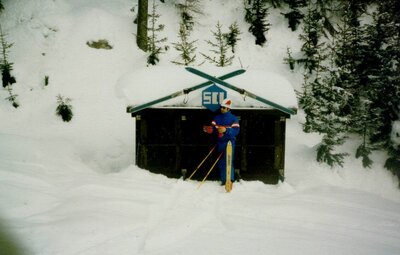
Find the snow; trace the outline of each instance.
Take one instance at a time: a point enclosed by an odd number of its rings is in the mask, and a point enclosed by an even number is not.
[[[276,185],[267,185],[257,181],[243,181],[234,184],[233,192],[227,194],[217,182],[209,181],[197,190],[198,182],[172,179],[140,169],[133,164],[133,121],[125,108],[136,99],[146,102],[170,92],[195,85],[203,80],[180,70],[189,78],[177,77],[175,72],[158,74],[156,70],[167,70],[178,55],[172,48],[162,56],[158,67],[145,67],[146,55],[135,46],[132,0],[93,0],[89,1],[67,0],[3,1],[6,9],[0,16],[2,29],[8,33],[7,40],[14,43],[9,56],[14,65],[13,73],[18,81],[12,86],[21,106],[16,110],[5,99],[0,101],[0,254],[8,254],[6,236],[19,245],[24,254],[57,255],[183,254],[398,254],[400,247],[400,200],[399,183],[383,166],[386,154],[377,151],[372,155],[374,162],[372,169],[363,169],[360,160],[351,155],[347,158],[343,168],[330,168],[315,161],[315,150],[320,138],[317,134],[303,134],[300,123],[305,120],[301,110],[287,122],[285,181]],[[280,14],[271,14],[271,29],[267,37],[269,41],[265,47],[253,46],[253,38],[247,31],[247,25],[242,19],[241,1],[219,1],[203,0],[205,18],[200,16],[193,36],[199,40],[199,51],[207,52],[206,36],[219,19],[225,28],[236,19],[243,33],[237,49],[237,55],[248,72],[263,70],[271,74],[267,81],[276,79],[297,89],[301,87],[301,74],[289,71],[283,60],[288,45],[296,55],[299,45],[296,33],[290,32]],[[165,35],[172,41],[176,40],[178,19],[171,0],[158,6],[163,15],[160,19],[166,26]],[[70,123],[64,123],[55,114],[57,94],[71,98],[74,116]],[[108,39],[113,50],[98,50],[87,47],[86,41]],[[287,105],[293,104],[293,96],[278,91],[273,98]],[[358,144],[357,138],[352,138],[341,149],[353,153]],[[152,88],[146,82],[150,75],[166,82]],[[257,85],[264,84],[261,78],[251,80],[251,89],[265,91]],[[205,63],[199,68],[217,75],[219,71]],[[235,78],[239,82],[247,79],[244,74]],[[44,86],[44,78],[49,75],[49,86]],[[6,91],[0,91],[1,98],[7,97]],[[237,61],[232,69],[241,66]],[[221,14],[221,8],[228,11]]]
[[[393,144],[396,144],[394,145],[400,146],[400,121],[395,121],[392,126],[391,141],[392,139]]]

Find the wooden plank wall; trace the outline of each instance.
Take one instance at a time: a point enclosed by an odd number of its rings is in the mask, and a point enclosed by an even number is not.
[[[155,109],[149,108],[134,114],[136,121],[136,157],[138,166],[156,173],[161,173],[170,177],[179,178],[184,168],[189,176],[190,174],[205,156],[215,143],[214,137],[202,132],[202,125],[209,125],[215,114],[205,109]],[[273,184],[284,178],[285,132],[286,117],[290,117],[278,111],[270,110],[234,110],[232,111],[240,120],[241,130],[236,142],[235,157],[235,168],[239,170],[242,178],[246,180],[258,180]],[[212,155],[203,168],[199,170],[194,179],[201,179],[206,173],[216,155]],[[214,170],[209,179],[218,179],[218,171]]]

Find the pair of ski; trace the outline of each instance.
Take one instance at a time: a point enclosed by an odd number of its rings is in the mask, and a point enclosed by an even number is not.
[[[230,192],[232,190],[233,184],[231,180],[232,162],[232,145],[231,141],[228,141],[226,148],[225,154],[226,160],[226,175],[225,188],[226,192]],[[199,189],[213,169],[224,153],[222,151],[203,179],[198,186],[197,189]],[[211,154],[217,146],[214,146],[203,160],[197,167],[189,177],[189,181],[191,178],[202,165]]]

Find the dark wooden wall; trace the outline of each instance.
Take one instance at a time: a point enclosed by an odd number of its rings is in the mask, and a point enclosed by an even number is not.
[[[179,178],[182,174],[182,169],[187,170],[187,177],[197,166],[216,142],[215,137],[202,132],[203,125],[210,125],[215,113],[205,109],[157,109],[149,108],[133,114],[136,119],[136,162],[138,166],[156,173],[161,173],[170,177]],[[231,110],[240,120],[241,129],[236,141],[235,158],[235,169],[240,170],[241,177],[246,180],[260,180],[266,183],[274,184],[284,177],[285,125],[287,115],[275,110]],[[214,153],[192,179],[199,179],[203,178],[217,156]],[[214,169],[209,179],[218,179],[218,169]]]

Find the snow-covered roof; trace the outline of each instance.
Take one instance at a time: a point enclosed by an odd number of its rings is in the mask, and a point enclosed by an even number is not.
[[[208,80],[189,72],[183,67],[179,66],[167,67],[149,67],[141,69],[125,75],[119,80],[118,85],[119,91],[123,97],[127,100],[128,105],[128,112],[132,112],[132,109],[138,109],[141,107],[164,108],[168,107],[203,108],[202,103],[202,91],[212,85],[212,84],[187,93],[177,93],[194,87],[207,81]],[[227,92],[227,96],[233,100],[233,109],[274,109],[273,104],[287,108],[291,114],[295,113],[297,109],[297,102],[294,90],[289,81],[283,77],[274,73],[270,73],[265,70],[247,69],[244,73],[225,80],[228,83],[251,94],[255,94],[260,98],[271,102],[272,105],[250,97],[247,93],[241,93],[220,84],[215,84]],[[197,69],[213,76],[218,77],[239,69],[232,67],[225,68],[212,67],[204,68],[200,67],[195,69]],[[175,97],[171,98],[167,97],[175,93]]]

